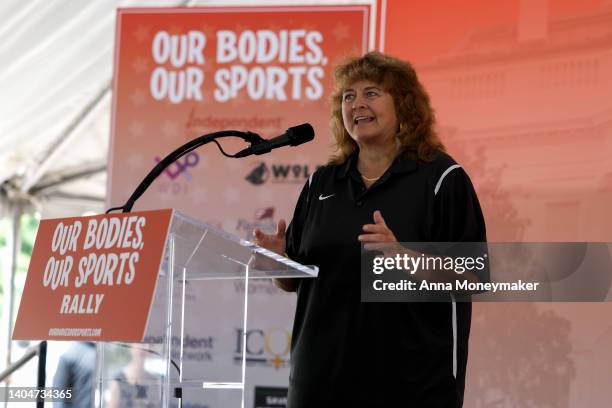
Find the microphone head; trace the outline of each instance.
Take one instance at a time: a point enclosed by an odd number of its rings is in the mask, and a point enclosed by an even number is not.
[[[305,123],[300,125],[289,128],[286,133],[291,141],[290,146],[296,146],[314,139],[314,129],[309,123]]]

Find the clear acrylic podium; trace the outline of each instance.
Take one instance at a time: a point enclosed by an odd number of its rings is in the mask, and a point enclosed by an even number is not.
[[[203,401],[201,406],[244,407],[246,374],[246,333],[248,333],[249,283],[251,279],[280,277],[289,278],[315,278],[318,273],[318,267],[302,265],[221,230],[175,211],[173,216],[157,281],[144,337],[141,343],[99,343],[95,400],[96,407],[180,407],[180,401]]]

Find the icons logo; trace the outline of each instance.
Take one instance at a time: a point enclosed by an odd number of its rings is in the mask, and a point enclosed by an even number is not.
[[[247,330],[246,335],[240,327],[236,332],[236,345],[234,358],[234,362],[238,364],[242,362],[243,357],[242,353],[243,349],[243,338],[246,343],[244,344],[246,353],[245,361],[250,365],[271,366],[277,369],[287,366],[289,361],[289,354],[291,343],[291,334],[287,329],[283,328],[255,329]]]

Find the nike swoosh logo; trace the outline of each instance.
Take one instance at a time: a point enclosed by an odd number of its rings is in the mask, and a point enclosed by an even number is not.
[[[335,193],[330,195],[324,196],[322,194],[319,196],[319,200],[324,200],[331,197],[335,195]]]

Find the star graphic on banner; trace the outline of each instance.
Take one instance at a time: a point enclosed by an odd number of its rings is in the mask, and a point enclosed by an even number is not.
[[[236,221],[233,219],[229,220],[224,220],[222,223],[221,228],[226,231],[232,233],[236,233]]]
[[[223,195],[226,204],[234,204],[240,201],[240,190],[234,187],[226,187],[223,193]]]
[[[172,121],[168,120],[165,120],[161,128],[161,131],[163,139],[168,140],[177,139],[180,137],[178,125]]]
[[[140,56],[135,58],[132,64],[132,68],[136,73],[141,74],[147,71],[148,67],[148,65],[147,60],[143,57]]]
[[[215,70],[213,66],[209,61],[210,60],[205,60],[205,64],[201,68],[205,75],[205,81]]]
[[[199,186],[194,189],[192,194],[191,195],[197,203],[202,203],[206,201],[208,196],[208,192],[206,188],[202,186]]]
[[[215,33],[215,29],[211,26],[206,24],[200,26],[200,31],[203,32],[207,40],[207,42],[214,37]]]
[[[295,155],[293,161],[296,163],[310,163],[310,158],[308,155],[301,153]]]
[[[132,102],[135,107],[139,107],[143,105],[146,101],[146,93],[140,89],[136,89],[131,93],[130,98]]]
[[[272,194],[270,192],[269,188],[261,187],[260,187],[254,195],[254,198],[259,205],[266,204],[271,204],[273,200]]]
[[[313,102],[304,95],[302,95],[300,99],[297,101],[299,106],[303,108],[304,107],[311,104]]]
[[[229,102],[232,107],[239,107],[245,104],[245,100],[244,102],[245,97],[240,94],[240,91],[236,96],[235,98],[230,99],[230,101]]]
[[[244,168],[245,165],[243,161],[239,160],[225,160],[224,162],[224,166],[230,173],[234,173],[237,171],[239,171]]]
[[[345,62],[346,56],[352,56],[361,55],[362,53],[360,48],[356,46],[350,48],[344,49],[342,54],[339,54],[334,57],[332,61],[332,66],[337,66]],[[324,58],[327,59],[327,57]]]
[[[144,134],[145,128],[143,123],[139,121],[132,121],[129,127],[129,131],[131,136],[134,137],[140,137]]]
[[[250,29],[250,27],[249,26],[245,26],[244,24],[239,23],[235,25],[233,31],[238,34],[242,32],[243,31]]]
[[[270,99],[264,98],[263,100],[262,98],[263,104],[263,106],[267,108],[272,107],[278,104],[279,102],[278,100],[274,99]],[[291,99],[289,95],[287,95],[287,101],[282,101],[284,102],[291,101]]]
[[[132,170],[140,169],[142,166],[144,162],[144,157],[142,153],[134,153],[129,157],[128,162],[128,167]]]
[[[338,24],[332,32],[333,35],[337,42],[341,42],[349,38],[349,29],[348,25],[344,24]]]
[[[182,29],[179,25],[175,24],[174,24],[169,27],[168,31],[171,35],[176,34],[181,34]]]
[[[173,200],[173,196],[168,192],[160,192],[159,196],[159,200],[163,202],[167,203]],[[172,188],[171,184],[169,188]]]
[[[213,97],[213,91],[210,89],[206,88],[201,90],[202,94],[202,101],[198,101],[199,104],[205,104],[210,103]]]
[[[139,43],[146,41],[149,37],[150,32],[148,27],[140,25],[134,32],[134,36]]]

